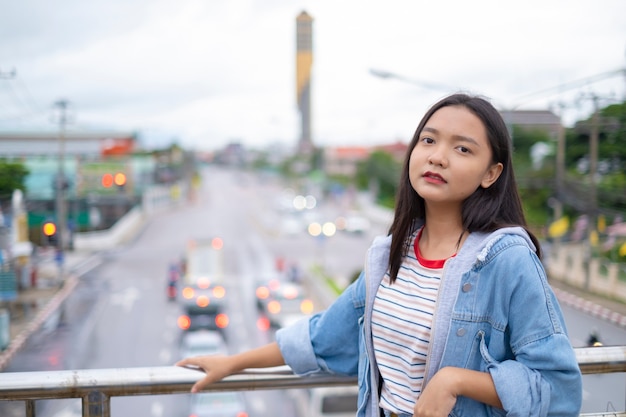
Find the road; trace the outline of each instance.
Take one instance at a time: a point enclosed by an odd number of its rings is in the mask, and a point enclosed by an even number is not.
[[[100,255],[103,259],[101,266],[85,275],[59,315],[45,325],[44,330],[31,338],[23,350],[13,360],[5,372],[44,370],[110,368],[172,365],[178,358],[178,346],[181,334],[176,322],[181,310],[177,303],[168,301],[166,297],[166,272],[170,263],[180,259],[189,240],[219,236],[224,240],[230,324],[225,331],[230,352],[246,350],[273,340],[272,332],[259,330],[256,325],[257,312],[254,293],[257,277],[275,270],[278,257],[287,265],[297,264],[303,272],[313,263],[324,263],[327,268],[339,265],[337,271],[347,277],[360,267],[371,236],[339,235],[322,241],[307,235],[303,222],[300,230],[280,233],[283,214],[276,212],[276,201],[283,187],[270,180],[262,181],[248,174],[209,169],[203,177],[203,187],[196,202],[154,216],[132,243]],[[189,395],[116,398],[112,402],[113,415],[187,416]],[[252,416],[295,415],[293,401],[283,392],[260,391],[245,393]],[[81,415],[78,401],[39,401],[38,416],[67,417]],[[335,220],[337,207],[329,206],[314,210],[320,219]],[[21,403],[9,403],[10,409],[23,408]],[[1,410],[3,416],[13,412]]]
[[[594,413],[606,411],[626,410],[626,375],[622,373],[614,373],[612,374],[595,374],[583,376],[583,413]],[[563,311],[571,342],[574,347],[582,347],[587,345],[587,340],[591,331],[597,331],[602,342],[608,346],[626,345],[626,329],[594,317],[574,308],[563,306]]]
[[[374,235],[384,233],[386,225],[373,224],[371,229],[363,234],[338,233],[329,238],[312,238],[304,229],[308,221],[330,222],[348,209],[346,200],[322,202],[307,215],[295,215],[277,209],[284,187],[272,178],[208,168],[204,173],[202,187],[196,201],[154,216],[133,242],[102,254],[102,264],[85,275],[59,315],[45,325],[42,331],[32,337],[5,372],[43,370],[113,368],[172,365],[178,358],[181,333],[176,324],[181,308],[166,298],[166,272],[169,264],[180,259],[189,240],[218,236],[224,239],[230,324],[225,331],[230,352],[234,353],[273,341],[273,333],[258,329],[254,292],[257,278],[275,270],[279,258],[286,265],[296,265],[306,273],[312,265],[321,266],[345,283],[361,268],[367,249]],[[112,416],[138,415],[182,417],[187,415],[189,395],[115,398],[112,402]],[[610,409],[610,403],[617,409],[624,409],[626,382],[623,374],[586,376],[583,412],[596,412]],[[607,344],[626,344],[626,331],[570,308],[563,308],[573,346],[583,346],[591,329],[597,329]],[[295,407],[288,391],[252,391],[245,394],[251,416],[296,416]],[[37,415],[47,417],[80,417],[79,401],[39,401]],[[23,416],[23,403],[1,403],[0,416]]]

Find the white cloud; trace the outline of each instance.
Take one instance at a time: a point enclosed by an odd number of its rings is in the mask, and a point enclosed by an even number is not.
[[[446,0],[432,3],[408,0],[366,1],[350,0],[341,1],[233,0],[225,3],[190,0],[184,2],[100,0],[91,1],[63,0],[52,4],[43,0],[28,0],[7,4],[0,16],[0,72],[16,68],[18,76],[12,80],[0,80],[0,128],[46,126],[53,101],[63,97],[71,102],[77,125],[164,133],[194,147],[216,148],[234,139],[255,147],[272,142],[296,143],[300,132],[295,100],[295,17],[304,9],[314,18],[313,109],[313,141],[323,144],[371,144],[409,138],[426,108],[446,92],[420,86],[421,81],[457,86],[489,96],[500,106],[514,106],[522,95],[626,66],[626,4],[621,0],[567,0],[511,2]],[[538,95],[523,107],[544,107],[567,102],[566,122],[586,115],[590,106],[577,99],[584,90],[624,100],[625,78],[615,77],[560,94]],[[383,80],[368,73],[371,68],[390,71],[414,80],[414,84],[393,79]]]

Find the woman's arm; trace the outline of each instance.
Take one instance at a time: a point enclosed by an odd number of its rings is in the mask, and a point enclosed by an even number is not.
[[[448,416],[455,404],[458,396],[464,396],[495,407],[502,408],[500,400],[497,394],[493,380],[489,373],[454,367],[444,367],[438,371],[427,385],[416,403],[414,410],[414,416]]]
[[[193,366],[201,368],[206,374],[204,378],[194,384],[191,390],[192,393],[198,392],[211,383],[218,381],[231,374],[250,368],[264,368],[284,365],[285,362],[276,342],[231,356],[215,355],[191,357],[182,360],[176,363],[176,366]]]

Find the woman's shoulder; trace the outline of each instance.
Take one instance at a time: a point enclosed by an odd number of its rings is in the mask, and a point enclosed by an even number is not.
[[[498,261],[498,264],[505,264],[515,268],[530,267],[534,264],[536,268],[542,262],[537,255],[535,245],[526,231],[521,228],[513,228],[501,229],[491,234],[484,240],[484,244],[481,248],[476,257],[478,264],[486,264]]]

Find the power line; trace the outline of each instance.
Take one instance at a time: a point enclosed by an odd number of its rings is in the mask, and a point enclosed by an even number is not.
[[[554,94],[558,94],[570,90],[586,85],[592,84],[599,81],[621,75],[626,76],[626,68],[622,68],[620,69],[606,72],[594,75],[568,82],[519,96],[513,101],[515,104],[514,109],[530,101],[529,99],[539,96],[547,97]]]
[[[13,69],[9,72],[4,72],[0,71],[0,79],[4,79],[10,81],[3,85],[8,95],[16,105],[18,108],[23,108],[27,110],[11,116],[0,117],[0,121],[14,121],[27,118],[45,113],[47,111],[37,104],[22,78],[18,76],[17,71]]]

